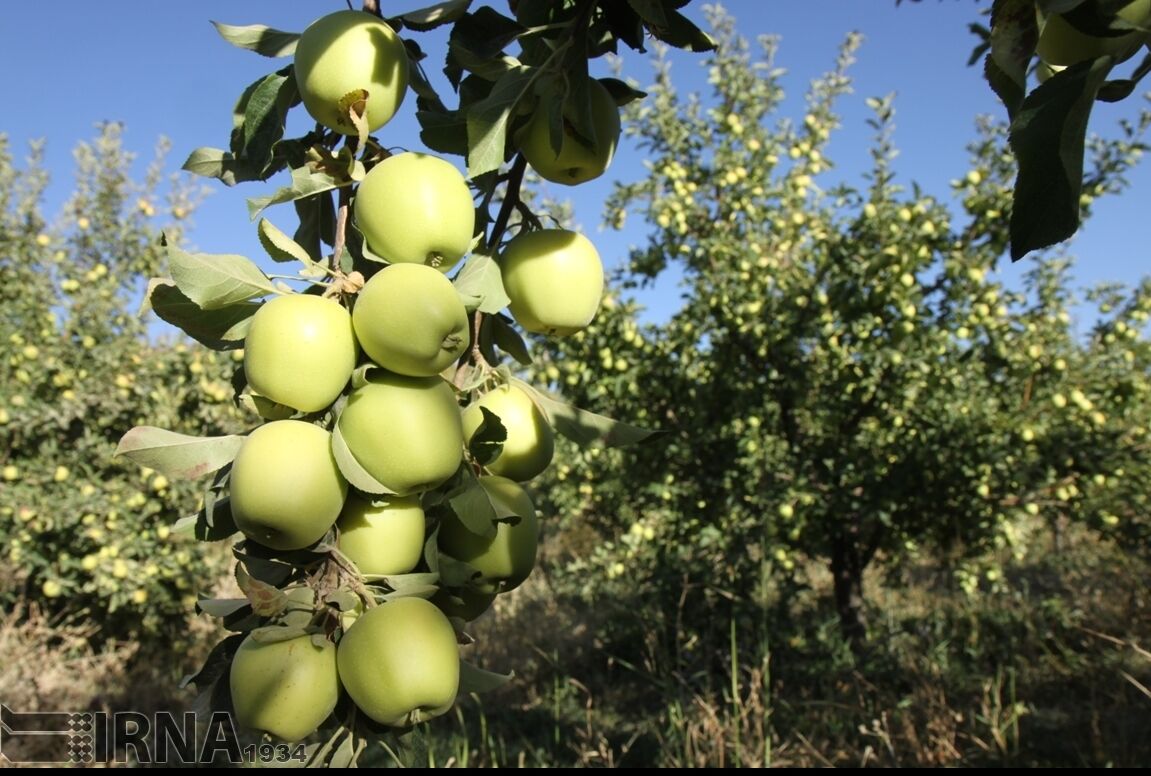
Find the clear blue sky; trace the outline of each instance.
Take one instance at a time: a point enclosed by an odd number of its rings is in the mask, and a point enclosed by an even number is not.
[[[34,137],[48,140],[48,163],[56,181],[50,205],[56,208],[68,192],[73,144],[93,136],[95,124],[109,119],[125,123],[127,145],[146,160],[161,135],[172,140],[171,169],[175,170],[190,151],[201,145],[226,146],[232,103],[245,85],[283,64],[230,46],[219,38],[208,20],[240,24],[258,23],[297,32],[318,16],[347,6],[340,0],[197,0],[193,2],[152,2],[121,0],[52,3],[23,1],[5,4],[0,62],[0,131],[8,135],[18,153]],[[788,70],[786,115],[801,115],[805,85],[828,68],[847,30],[859,30],[866,37],[853,70],[856,92],[841,104],[845,127],[834,136],[829,151],[839,174],[858,183],[870,137],[865,97],[896,93],[898,170],[904,181],[917,180],[926,190],[946,199],[949,181],[965,172],[965,145],[972,137],[975,114],[1003,112],[978,69],[965,66],[975,38],[965,28],[978,17],[974,0],[928,0],[896,7],[894,0],[729,0],[725,3],[746,38],[769,32],[783,36],[777,63]],[[1151,268],[1146,239],[1137,239],[1134,225],[1142,223],[1151,191],[1151,169],[1143,165],[1125,197],[1105,201],[1073,245],[1079,281],[1121,280],[1132,283]],[[198,250],[260,255],[243,199],[265,193],[258,183],[227,189],[211,181],[213,191],[197,215],[191,238]],[[610,184],[602,181],[558,193],[572,195],[577,219],[587,229],[609,264],[622,258],[628,245],[642,241],[643,228],[621,235],[600,231],[600,205]],[[380,135],[386,144],[419,149],[413,99]],[[700,57],[687,54],[674,58],[673,75],[681,90],[706,90]],[[635,154],[620,153],[608,177],[627,179],[643,174]],[[653,72],[642,54],[626,52],[624,72],[645,83]],[[1104,130],[1118,115],[1135,112],[1131,104],[1099,107],[1092,127]],[[431,56],[429,69],[438,70],[444,38],[422,35],[418,39]],[[410,10],[432,2],[382,0],[386,13]],[[291,227],[292,209],[282,205],[267,214],[286,228]],[[703,1],[694,0],[687,10],[696,20],[703,20]],[[1008,282],[1020,273],[1005,258],[1000,268]],[[672,298],[649,300],[656,313],[665,312]]]

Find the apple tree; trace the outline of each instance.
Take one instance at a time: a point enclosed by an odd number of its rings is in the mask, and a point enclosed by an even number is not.
[[[471,642],[468,623],[521,583],[534,567],[540,524],[526,483],[549,467],[557,433],[578,443],[614,446],[649,439],[653,432],[579,409],[512,371],[533,362],[523,331],[563,339],[586,329],[597,315],[603,291],[603,263],[592,241],[571,229],[552,228],[520,192],[528,167],[545,179],[572,186],[605,174],[621,133],[619,107],[644,96],[620,80],[590,76],[588,62],[624,46],[642,51],[649,38],[703,52],[715,43],[682,13],[684,0],[618,3],[590,0],[510,3],[510,15],[463,0],[450,0],[419,10],[386,17],[376,2],[323,15],[300,33],[216,23],[224,40],[278,61],[276,70],[240,91],[226,148],[204,146],[190,153],[184,169],[226,184],[264,184],[267,193],[248,199],[248,212],[275,272],[244,256],[191,253],[169,242],[164,253],[168,273],[151,273],[145,307],[212,350],[235,354],[234,401],[245,412],[243,433],[191,435],[144,422],[125,432],[116,452],[167,476],[207,480],[199,510],[178,526],[203,541],[237,540],[233,547],[241,599],[200,599],[196,605],[230,630],[192,680],[212,707],[231,709],[242,727],[294,743],[323,727],[328,743],[290,754],[313,765],[353,765],[372,738],[434,718],[452,708],[456,695],[494,687],[508,679],[462,661],[460,647]],[[418,32],[450,27],[443,67],[450,107],[428,77]],[[420,138],[396,136],[388,121],[414,103]],[[305,135],[287,138],[290,115],[310,118]]]
[[[0,336],[0,539],[7,569],[0,583],[0,603],[10,612],[22,602],[33,602],[56,617],[84,613],[101,623],[103,637],[118,639],[184,636],[189,607],[200,584],[218,577],[223,566],[218,552],[174,536],[170,525],[194,503],[196,490],[177,480],[111,458],[122,430],[148,416],[182,433],[224,433],[238,422],[229,381],[234,362],[230,354],[197,351],[156,333],[137,314],[144,277],[158,272],[164,261],[161,236],[177,246],[197,205],[196,189],[164,185],[162,152],[140,179],[132,174],[134,155],[124,148],[119,125],[107,124],[93,141],[77,146],[74,188],[58,217],[44,213],[48,176],[43,166],[43,145],[35,144],[25,164],[17,163],[17,151],[0,135]]]
[[[1062,256],[1037,257],[1019,287],[996,279],[996,264],[1007,249],[1014,165],[1003,126],[983,120],[948,202],[897,181],[893,100],[871,98],[872,160],[862,187],[837,181],[828,148],[839,122],[835,107],[850,90],[849,65],[858,40],[848,37],[835,68],[812,83],[802,117],[778,118],[782,94],[770,39],[756,59],[728,16],[715,15],[717,50],[706,58],[711,96],[683,95],[673,88],[665,66],[627,126],[650,164],[650,177],[618,187],[605,208],[609,223],[639,217],[650,227],[646,240],[612,284],[595,326],[566,339],[548,341],[535,373],[582,407],[613,407],[635,421],[670,431],[657,446],[567,453],[549,493],[572,541],[589,550],[569,556],[567,579],[600,608],[619,600],[639,628],[656,624],[681,676],[692,676],[691,661],[716,658],[704,645],[724,642],[730,622],[749,630],[773,601],[783,604],[817,558],[833,578],[835,606],[845,636],[859,645],[866,635],[865,571],[875,565],[890,570],[920,553],[951,560],[962,584],[979,586],[983,570],[972,560],[991,547],[1026,552],[1025,531],[1073,520],[1146,542],[1148,350],[1143,324],[1151,307],[1151,286],[1107,290],[1103,316],[1089,333],[1076,329],[1078,310]],[[1093,142],[1082,202],[1084,218],[1096,197],[1121,189],[1121,174],[1136,160],[1147,119],[1129,136]],[[679,283],[683,304],[665,321],[644,320],[633,292],[655,281]]]

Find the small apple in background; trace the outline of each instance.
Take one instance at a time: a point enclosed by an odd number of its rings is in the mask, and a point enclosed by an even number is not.
[[[602,263],[594,244],[581,234],[566,229],[546,229],[518,234],[507,244],[500,259],[503,283],[510,301],[509,310],[518,323],[529,332],[558,336],[567,336],[588,327],[598,311],[603,293],[604,276]]]
[[[486,408],[498,417],[506,430],[507,436],[499,456],[485,467],[492,473],[520,482],[528,481],[544,471],[551,462],[554,452],[554,433],[543,414],[526,391],[513,384],[506,384],[497,387],[481,396],[463,411],[464,438],[470,440],[483,422],[482,408]]]
[[[350,313],[336,301],[313,295],[291,294],[274,297],[263,304],[253,316],[244,344],[244,369],[246,378],[253,391],[270,400],[304,412],[316,412],[330,405],[345,387],[356,364],[357,350]]]
[[[406,597],[385,602],[368,610],[350,626],[338,644],[336,657],[340,681],[355,705],[371,719],[383,725],[404,727],[436,717],[450,709],[455,700],[459,685],[459,650],[454,629],[444,613],[432,603],[420,598]]]
[[[403,101],[409,82],[409,67],[407,53],[398,35],[378,16],[360,11],[346,10],[329,14],[312,23],[300,36],[294,55],[294,71],[298,89],[306,110],[317,122],[341,134],[354,135],[358,132],[348,115],[346,97],[359,90],[366,92],[362,112],[369,131],[376,131],[392,118]]]
[[[232,515],[237,528],[251,539],[270,548],[283,551],[301,549],[320,540],[336,521],[347,497],[348,484],[339,471],[331,449],[331,433],[318,426],[296,420],[279,420],[266,423],[252,431],[244,441],[233,462],[229,483]]]
[[[515,523],[504,520],[497,521],[495,537],[487,538],[473,533],[452,513],[440,525],[438,539],[440,549],[452,557],[473,566],[481,574],[477,587],[482,592],[507,592],[516,588],[525,581],[534,567],[537,553],[539,530],[536,512],[529,496],[520,485],[504,477],[486,476],[478,480],[491,499],[519,518]]]
[[[467,311],[454,286],[442,273],[430,267],[417,264],[392,264],[371,277],[358,294],[352,316],[356,336],[366,354],[377,364],[393,372],[411,376],[435,376],[455,362],[467,349],[470,338]]]
[[[339,694],[336,644],[325,641],[321,647],[314,644],[310,634],[282,641],[260,642],[250,635],[241,642],[230,667],[229,682],[236,721],[244,727],[266,732],[277,738],[292,742],[301,740],[316,730],[334,710]]]
[[[542,98],[528,123],[518,135],[519,147],[528,163],[545,180],[567,185],[576,185],[600,177],[611,163],[621,131],[619,108],[606,87],[598,80],[588,79],[588,94],[591,110],[591,120],[596,136],[585,140],[577,136],[565,119],[565,129],[558,155],[552,145],[548,99]]]
[[[475,206],[466,180],[454,165],[436,156],[413,152],[405,152],[388,157],[372,168],[359,185],[353,207],[356,225],[362,233],[370,250],[390,263],[411,263],[428,265],[446,273],[469,251],[475,232]]]
[[[417,566],[423,555],[425,536],[425,514],[417,497],[394,498],[377,505],[353,495],[348,500],[337,522],[339,530],[338,549],[355,563],[361,573],[367,575],[394,575],[408,573]]]
[[[399,496],[419,493],[438,486],[454,474],[462,460],[463,438],[461,415],[453,389],[439,377],[409,377],[378,370],[369,374],[368,382],[352,391],[337,423],[349,450],[358,463],[379,482]]]

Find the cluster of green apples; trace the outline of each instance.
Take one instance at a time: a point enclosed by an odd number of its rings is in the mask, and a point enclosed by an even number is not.
[[[1046,13],[1036,4],[1036,12],[1039,34],[1036,50],[1040,62],[1036,72],[1041,82],[1066,67],[1104,56],[1112,56],[1118,63],[1129,59],[1143,47],[1151,36],[1151,0],[1132,0],[1117,8],[1112,4],[1106,7],[1100,0],[1087,0],[1066,13]],[[1111,34],[1092,34],[1081,27],[1087,23],[1099,24],[1104,19],[1112,19]]]
[[[496,596],[519,587],[535,566],[539,530],[536,512],[524,484],[546,469],[553,456],[553,430],[529,388],[491,376],[477,397],[460,391],[450,378],[469,359],[476,326],[449,276],[475,245],[474,199],[466,180],[451,163],[431,155],[406,151],[387,157],[370,168],[355,191],[351,212],[369,255],[383,260],[358,289],[343,284],[337,293],[285,293],[266,301],[253,316],[244,344],[244,375],[266,421],[246,436],[233,462],[228,483],[232,518],[247,540],[280,554],[306,550],[334,537],[336,551],[358,571],[361,582],[428,570],[428,552],[438,553],[475,570],[466,584],[422,596],[370,598],[327,631],[286,639],[247,637],[236,652],[229,675],[233,704],[239,724],[294,742],[310,734],[329,717],[344,692],[363,715],[385,726],[407,726],[443,713],[454,704],[460,677],[457,628],[488,610]],[[407,53],[393,29],[376,15],[344,10],[319,19],[301,35],[293,67],[304,106],[317,122],[345,136],[378,129],[396,114],[408,85]],[[561,337],[585,328],[597,314],[603,290],[603,268],[588,238],[563,228],[520,232],[507,243],[498,261],[512,317],[527,331]],[[602,85],[603,92],[595,98],[609,140],[592,149],[572,137],[559,154],[540,144],[534,118],[522,135],[523,152],[536,169],[569,184],[603,174],[619,134],[618,110]],[[452,511],[425,512],[463,466],[471,468],[499,519],[482,535]],[[469,452],[469,442],[485,425],[485,409],[498,418],[507,434],[498,457],[482,466]],[[289,608],[317,611],[324,606],[310,586],[288,589]],[[366,475],[377,486],[371,492],[350,485]]]

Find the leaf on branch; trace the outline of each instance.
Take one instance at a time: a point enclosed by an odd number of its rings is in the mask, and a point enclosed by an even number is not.
[[[231,514],[230,505],[228,499],[218,499],[211,506],[207,505],[196,514],[180,518],[172,526],[172,533],[190,535],[200,541],[221,541],[236,535],[238,531]]]
[[[715,50],[717,43],[711,35],[702,30],[686,17],[674,10],[667,8],[665,12],[667,19],[667,24],[663,26],[648,24],[646,25],[654,37],[676,48],[687,49],[697,53]]]
[[[1049,246],[1071,237],[1078,229],[1086,133],[1091,110],[1097,94],[1114,64],[1112,57],[1104,56],[1092,61],[1082,62],[1057,73],[1029,94],[1011,125],[1009,139],[1019,165],[1014,191],[1010,227],[1011,255],[1013,260],[1018,260],[1031,251]]]
[[[235,571],[235,577],[238,586],[251,604],[253,612],[262,616],[272,616],[283,611],[288,600],[286,594],[277,587],[250,575],[248,571],[243,564],[237,564]]]
[[[167,249],[172,278],[181,292],[204,310],[215,310],[255,298],[278,292],[270,280],[255,263],[243,256],[231,254],[210,254],[190,253],[170,245]]]
[[[465,463],[457,471],[450,482],[451,486],[445,495],[445,505],[470,532],[483,537],[494,537],[496,531],[495,522],[499,516],[489,497],[487,490],[480,485],[471,467]]]
[[[233,142],[233,149],[238,157],[246,160],[251,167],[263,175],[272,162],[275,144],[283,138],[287,114],[290,108],[299,102],[300,98],[291,65],[267,76],[260,80],[248,97],[240,130],[242,141],[238,148]]]
[[[465,300],[474,299],[479,300],[468,307],[490,314],[494,314],[505,308],[510,302],[503,285],[501,271],[498,264],[491,256],[480,253],[472,253],[454,282],[457,291]]]
[[[274,58],[290,56],[294,54],[299,34],[280,31],[263,25],[236,26],[213,21],[211,22],[224,40],[240,48],[253,51],[264,56]]]
[[[622,80],[614,78],[599,79],[601,84],[605,87],[617,105],[621,107],[631,102],[642,99],[647,96],[647,93],[634,88]]]
[[[606,447],[617,447],[647,442],[665,433],[659,430],[649,430],[574,407],[551,396],[521,380],[515,379],[513,383],[527,392],[540,408],[556,431],[582,447],[600,445]]]
[[[285,233],[272,224],[267,218],[261,218],[258,224],[258,235],[261,245],[272,259],[278,262],[299,261],[309,268],[314,267],[316,263],[305,249]]]
[[[487,692],[503,686],[514,678],[514,671],[507,674],[501,674],[481,669],[461,659],[460,668],[459,695],[463,696],[469,693],[478,693]]]
[[[187,435],[151,426],[137,426],[125,433],[114,452],[114,456],[125,456],[141,466],[149,467],[173,479],[195,479],[217,470],[232,462],[244,441],[243,436],[233,435],[210,437],[199,437]]]
[[[230,187],[242,182],[260,180],[260,176],[247,159],[238,159],[232,152],[210,147],[202,147],[193,151],[185,161],[181,169],[205,177],[216,179]]]
[[[147,294],[147,304],[160,319],[176,327],[205,346],[215,350],[235,349],[242,345],[253,316],[260,304],[248,301],[240,302],[216,309],[205,310],[190,299],[169,280],[155,279],[150,282]]]
[[[1038,37],[1034,2],[1030,0],[995,0],[992,9],[991,19],[990,50],[985,60],[985,77],[992,89],[1006,106],[1009,118],[1014,118],[1021,106],[1026,93],[1027,69],[1033,56]]]
[[[313,171],[304,167],[291,169],[292,181],[290,186],[280,188],[270,196],[248,199],[249,216],[253,221],[269,206],[297,200],[352,184],[350,179],[340,180],[325,172]]]
[[[503,314],[498,314],[490,317],[494,342],[500,349],[511,356],[520,364],[526,366],[531,365],[533,361],[527,346],[519,332]]]
[[[507,438],[507,431],[499,417],[487,408],[481,406],[482,420],[480,424],[468,441],[468,450],[476,461],[481,465],[485,466],[493,462],[499,456],[503,449],[503,445]]]
[[[533,78],[533,72],[527,67],[518,67],[502,76],[494,85],[489,95],[468,107],[467,121],[468,149],[468,177],[473,178],[497,168],[503,163],[507,141],[507,129],[516,107],[530,88]]]
[[[193,685],[200,689],[208,687],[222,677],[226,676],[232,661],[232,657],[244,638],[244,634],[233,634],[218,642],[212,649],[199,670],[195,673],[184,677],[180,683],[181,689]]]
[[[422,32],[430,30],[440,26],[458,21],[466,12],[472,0],[447,0],[430,6],[401,14],[399,17],[408,28]]]
[[[233,599],[214,599],[200,598],[196,604],[196,608],[201,612],[213,617],[223,618],[235,613],[241,609],[250,605],[250,603],[247,598]]]

